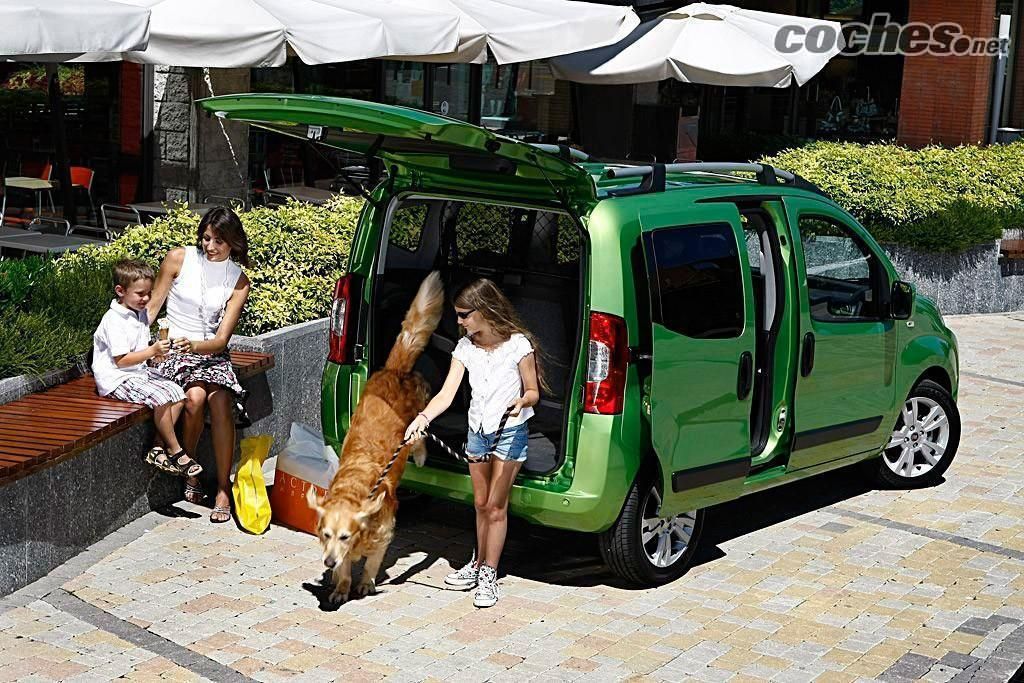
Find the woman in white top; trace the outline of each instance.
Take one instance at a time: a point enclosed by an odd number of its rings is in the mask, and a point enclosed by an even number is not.
[[[539,350],[535,340],[519,319],[513,306],[496,285],[488,279],[479,279],[461,290],[453,302],[460,325],[465,331],[452,354],[450,370],[441,390],[408,427],[405,438],[421,437],[431,421],[448,409],[461,384],[464,374],[468,372],[472,395],[468,416],[467,457],[480,460],[469,464],[476,510],[477,548],[469,563],[446,577],[445,583],[456,588],[477,588],[474,606],[489,607],[498,601],[497,568],[507,532],[507,510],[512,484],[527,455],[528,429],[527,421],[533,414],[533,407],[539,400],[539,386],[546,388],[542,370],[537,358]]]
[[[181,385],[186,395],[182,445],[194,456],[204,424],[204,411],[209,406],[212,439],[217,469],[217,490],[210,521],[219,523],[231,520],[229,476],[235,443],[234,406],[245,395],[232,368],[227,347],[250,291],[250,283],[240,266],[248,266],[248,242],[240,220],[230,208],[218,207],[209,211],[199,223],[197,245],[177,248],[170,251],[162,262],[147,310],[152,321],[166,302],[173,351],[156,366],[157,372]],[[205,497],[198,478],[186,479],[185,498],[191,502],[200,504]]]

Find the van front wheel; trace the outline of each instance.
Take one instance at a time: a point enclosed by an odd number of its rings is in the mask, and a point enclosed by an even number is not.
[[[660,511],[662,502],[660,486],[655,477],[641,474],[631,489],[619,518],[611,528],[600,535],[600,551],[605,562],[614,573],[632,583],[647,586],[664,584],[674,580],[685,573],[695,552],[704,522],[704,510],[689,511],[672,517],[662,517]]]

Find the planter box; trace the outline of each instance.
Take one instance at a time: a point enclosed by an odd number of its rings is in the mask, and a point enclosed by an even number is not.
[[[1001,262],[998,241],[988,245],[979,246],[958,254],[940,254],[920,252],[905,247],[886,245],[886,250],[903,279],[913,283],[920,294],[935,301],[944,315],[1006,312],[1024,309],[1024,261]]]
[[[161,473],[141,461],[155,433],[150,420],[135,425],[70,458],[0,487],[0,508],[4,515],[0,528],[0,597],[32,582],[122,526],[151,511],[182,500],[182,479]],[[275,368],[242,382],[250,393],[249,408],[255,423],[238,435],[273,434],[274,452],[284,446],[293,419],[320,428],[320,382],[327,345],[328,319],[320,319],[253,337],[234,337],[230,347],[275,354]],[[79,369],[50,373],[40,378],[16,377],[0,381],[0,404],[63,382],[81,373]],[[208,484],[214,481],[215,469],[207,429],[200,442],[198,459],[203,463]]]

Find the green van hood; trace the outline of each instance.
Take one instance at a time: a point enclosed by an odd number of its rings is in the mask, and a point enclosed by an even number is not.
[[[242,122],[286,135],[367,156],[378,156],[396,176],[407,178],[410,185],[422,189],[456,189],[566,202],[572,205],[593,201],[596,195],[595,184],[588,172],[568,159],[525,143],[497,135],[481,127],[420,110],[354,99],[307,95],[261,93],[221,96],[196,100],[204,110],[223,119]]]

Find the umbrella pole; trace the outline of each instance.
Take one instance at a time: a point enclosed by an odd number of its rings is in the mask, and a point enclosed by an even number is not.
[[[54,168],[57,173],[61,192],[64,217],[72,224],[76,222],[73,190],[71,182],[65,120],[58,73],[58,66],[55,62],[46,65],[48,87],[49,105],[51,113],[51,123],[55,146],[55,159]]]

